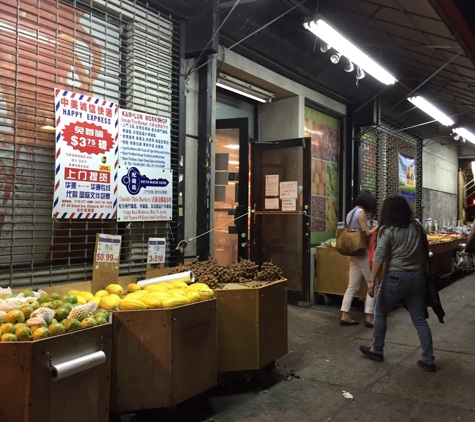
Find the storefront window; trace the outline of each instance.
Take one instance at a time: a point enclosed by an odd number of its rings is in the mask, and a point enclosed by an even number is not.
[[[308,107],[305,107],[305,119],[304,136],[311,137],[312,146],[311,183],[311,244],[319,243],[335,236],[336,229],[338,221],[339,195],[340,131],[340,120]]]

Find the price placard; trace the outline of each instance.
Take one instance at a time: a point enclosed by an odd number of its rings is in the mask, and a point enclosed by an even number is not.
[[[166,238],[149,238],[148,249],[148,264],[159,264],[165,262],[166,246]]]
[[[120,254],[121,239],[121,235],[116,235],[100,234],[98,241],[95,259],[96,263],[105,262],[118,262]]]

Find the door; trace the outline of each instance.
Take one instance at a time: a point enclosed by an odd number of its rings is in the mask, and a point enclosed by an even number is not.
[[[309,235],[311,226],[309,213],[310,207],[310,190],[311,148],[310,137],[291,140],[279,141],[268,143],[252,144],[251,199],[253,210],[253,216],[251,220],[251,259],[260,265],[264,262],[270,261],[282,268],[284,277],[288,279],[289,299],[293,304],[299,301],[309,302],[312,283],[310,279],[310,242]]]
[[[249,207],[249,147],[248,118],[238,118],[236,119],[221,119],[216,121],[215,168],[215,188],[214,221],[215,232],[214,237],[214,256],[221,265],[228,266],[248,257]]]

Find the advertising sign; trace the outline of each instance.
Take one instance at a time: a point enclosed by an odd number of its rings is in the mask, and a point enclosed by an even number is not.
[[[118,106],[114,103],[61,89],[55,89],[56,146],[55,177],[53,211],[53,217],[62,219],[66,218],[83,219],[107,219],[114,218],[116,213],[117,171],[118,160],[117,149],[118,125]]]
[[[415,162],[414,157],[411,157],[403,153],[399,152],[398,155],[398,163],[399,175],[398,192],[409,200],[415,200],[416,196],[415,175]]]
[[[141,221],[172,220],[173,183],[172,174],[170,167],[170,119],[128,110],[120,110],[120,121],[119,125],[120,141],[118,177],[118,202],[117,217],[118,221]]]

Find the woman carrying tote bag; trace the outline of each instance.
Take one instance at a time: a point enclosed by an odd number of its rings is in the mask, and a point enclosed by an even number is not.
[[[359,322],[351,319],[349,313],[353,299],[360,286],[362,274],[367,282],[370,278],[370,272],[368,251],[367,248],[364,254],[357,256],[348,256],[349,266],[349,283],[343,298],[341,309],[342,313],[340,321],[341,326],[359,325]],[[364,190],[359,193],[355,200],[354,207],[348,214],[346,218],[347,228],[355,230],[362,230],[365,234],[367,240],[372,234],[368,224],[368,217],[373,217],[376,212],[376,200],[373,194],[369,191]],[[365,326],[369,328],[373,328],[374,299],[367,294],[365,301]]]

